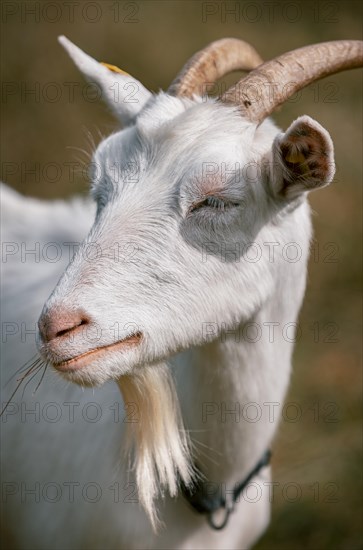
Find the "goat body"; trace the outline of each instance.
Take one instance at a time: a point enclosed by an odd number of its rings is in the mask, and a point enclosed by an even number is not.
[[[262,468],[242,494],[225,530],[212,530],[203,517],[195,513],[178,491],[178,479],[191,484],[195,463],[217,493],[226,494],[251,471],[273,440],[289,379],[294,336],[285,330],[295,326],[304,294],[311,228],[307,191],[329,184],[334,174],[333,146],[328,132],[307,116],[298,118],[284,134],[268,118],[259,124],[242,116],[236,106],[209,99],[179,97],[162,93],[155,97],[129,75],[114,72],[97,63],[63,38],[63,43],[85,75],[100,84],[105,98],[127,126],[102,142],[93,157],[97,172],[91,185],[94,202],[50,203],[26,199],[3,186],[3,324],[2,381],[6,381],[18,367],[36,353],[34,330],[41,309],[37,347],[44,360],[54,366],[68,383],[49,369],[35,395],[14,395],[3,415],[3,483],[6,508],[5,541],[15,548],[249,548],[268,525],[270,504],[270,467]],[[126,95],[128,83],[137,86],[137,103],[110,102],[110,83],[116,81]],[[42,253],[51,243],[61,252],[56,263]],[[70,243],[81,243],[68,266]],[[40,253],[22,255],[24,243]],[[121,454],[121,440],[128,439],[128,455]],[[3,402],[11,397],[11,384],[4,389]]]

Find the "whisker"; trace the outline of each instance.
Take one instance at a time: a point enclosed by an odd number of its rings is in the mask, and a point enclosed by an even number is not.
[[[22,377],[17,379],[17,382],[24,380],[33,370],[42,365],[40,364],[44,362],[39,358],[26,372]]]
[[[0,418],[6,410],[8,406],[17,392],[21,384],[21,380],[17,385],[15,389],[9,399],[6,403],[3,409],[0,414]]]
[[[48,363],[45,363],[43,372],[39,381],[33,393],[34,396],[36,393],[44,378],[44,376],[48,366]]]
[[[23,389],[22,395],[22,399],[23,399],[26,388],[29,384],[42,368],[43,364],[39,365],[30,377],[28,381],[26,383]]]
[[[0,418],[1,417],[8,407],[12,400],[15,395],[20,387],[22,383],[24,378],[21,378],[12,394],[11,395],[9,399],[6,403],[3,409],[0,414]]]
[[[25,370],[30,366],[37,360],[38,356],[38,354],[35,354],[35,355],[20,367],[15,372],[8,380],[5,384],[4,387],[5,387],[9,384],[11,380],[13,380],[15,376],[16,376]]]
[[[27,370],[21,377],[17,379],[17,384],[15,388],[10,397],[1,411],[0,418],[6,410],[22,384],[25,378],[31,375],[29,380],[26,383],[23,390],[22,397],[23,398],[25,390],[30,381],[44,368],[41,378],[37,386],[35,391],[37,390],[44,377],[48,364],[44,364],[44,361],[38,357],[30,366]],[[27,365],[28,366],[31,360],[28,360],[26,364],[19,369],[17,371],[8,381],[6,385],[13,379],[16,374],[19,374],[19,371],[23,372]]]

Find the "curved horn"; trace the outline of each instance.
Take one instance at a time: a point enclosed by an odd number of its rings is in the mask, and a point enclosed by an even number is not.
[[[223,94],[220,100],[234,104],[239,105],[243,115],[250,121],[259,123],[269,115],[276,107],[284,102],[296,92],[314,81],[344,70],[363,66],[363,41],[341,40],[307,46],[284,54],[258,67]]]
[[[230,38],[226,38],[211,43],[205,48],[198,52],[188,61],[169,87],[168,91],[169,95],[190,97],[194,94],[203,95],[203,84],[214,82],[226,74],[236,70],[250,70],[260,65],[263,61],[255,49],[246,42],[238,39]]]

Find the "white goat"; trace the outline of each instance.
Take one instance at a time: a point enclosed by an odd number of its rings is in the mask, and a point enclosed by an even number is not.
[[[311,228],[307,192],[329,184],[334,174],[333,146],[328,132],[308,116],[300,117],[282,134],[267,116],[292,93],[318,78],[337,71],[362,65],[362,42],[340,41],[311,46],[291,52],[263,65],[257,53],[243,41],[227,39],[212,44],[192,58],[167,92],[153,95],[137,81],[113,66],[99,64],[63,37],[60,41],[86,77],[100,85],[105,99],[126,127],[102,141],[94,155],[95,175],[91,191],[98,208],[93,226],[57,284],[68,258],[53,263],[29,254],[22,264],[22,243],[38,243],[38,252],[50,241],[67,251],[67,243],[83,240],[94,217],[93,203],[47,203],[22,198],[9,188],[3,187],[3,326],[2,381],[35,353],[33,338],[23,332],[34,326],[42,305],[56,283],[39,319],[38,347],[41,357],[22,376],[42,375],[49,363],[71,384],[62,385],[49,368],[35,398],[11,396],[11,384],[4,389],[3,400],[11,399],[2,417],[3,442],[3,501],[6,511],[4,537],[8,548],[66,549],[89,548],[248,548],[259,537],[269,522],[270,472],[266,452],[270,447],[289,380],[293,337],[283,337],[285,327],[294,327],[304,294]],[[203,86],[236,69],[253,70],[218,100],[202,98]],[[119,451],[125,425],[130,428],[126,459]],[[125,424],[119,389],[126,405]]]

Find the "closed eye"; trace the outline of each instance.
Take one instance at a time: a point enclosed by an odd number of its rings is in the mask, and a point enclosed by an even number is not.
[[[214,196],[209,196],[198,202],[193,204],[189,210],[189,214],[199,210],[206,209],[211,210],[224,211],[231,208],[239,206],[239,203],[222,199],[218,197]]]

